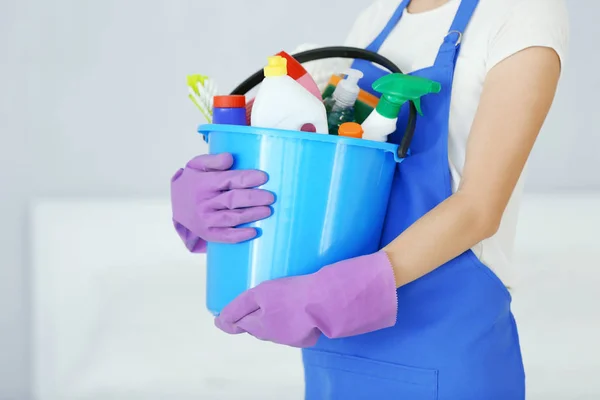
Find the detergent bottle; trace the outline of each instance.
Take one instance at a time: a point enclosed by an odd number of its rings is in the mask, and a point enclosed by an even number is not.
[[[354,105],[355,119],[357,123],[363,123],[366,119],[376,107],[379,101],[380,96],[376,96],[371,93],[361,89],[359,92],[358,97]],[[337,85],[344,81],[344,79],[341,75],[335,74],[330,77],[330,79],[324,89],[322,97],[326,100],[330,98],[337,87]]]
[[[277,53],[276,55],[280,56],[286,59],[287,63],[287,73],[290,77],[296,81],[316,97],[322,101],[322,95],[316,83],[312,77],[301,64],[293,57],[284,51]]]
[[[425,78],[409,75],[400,74],[396,73],[387,75],[379,79],[373,83],[372,89],[382,94],[381,98],[376,107],[366,120],[362,123],[363,132],[363,139],[382,142],[387,141],[387,136],[395,131],[399,113],[402,106],[409,100],[413,102],[419,114],[422,115],[421,105],[420,100],[422,96],[432,93],[439,93],[441,89],[440,83]]]
[[[213,124],[247,125],[246,114],[246,101],[244,95],[218,95],[213,97]]]
[[[280,56],[268,57],[268,64],[264,69],[265,78],[259,88],[252,108],[251,125],[257,127],[282,129],[284,130],[309,131],[326,134],[328,133],[326,109],[322,101],[306,89],[287,74],[287,60]]]
[[[326,98],[324,102],[328,116],[328,128],[330,134],[337,135],[340,127],[343,123],[352,122],[356,122],[354,106],[358,98],[360,92],[360,88],[357,82],[364,76],[361,71],[353,69],[348,69],[345,73],[347,78],[339,82],[331,96]]]
[[[316,97],[322,101],[322,95],[316,82],[304,67],[293,57],[284,51],[281,51],[275,55],[283,57],[287,60],[287,74],[295,80]],[[251,116],[254,99],[250,99],[246,104],[247,124],[251,124]]]

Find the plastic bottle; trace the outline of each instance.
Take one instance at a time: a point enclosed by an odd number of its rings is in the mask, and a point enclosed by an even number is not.
[[[322,95],[316,83],[312,77],[301,64],[293,57],[284,51],[280,51],[277,55],[282,57],[287,60],[287,74],[311,93],[322,102]]]
[[[354,105],[355,117],[356,123],[363,123],[377,105],[379,101],[379,96],[376,96],[362,89],[361,89],[358,95],[358,98]],[[344,81],[343,77],[337,74],[333,74],[323,92],[323,98],[327,99],[332,96],[338,84]]]
[[[307,90],[320,100],[322,101],[322,95],[318,86],[314,79],[302,65],[293,57],[284,51],[280,51],[277,55],[286,59],[287,63],[288,75],[295,80]],[[251,116],[254,100],[253,98],[246,104],[247,118],[247,123],[251,124]]]
[[[359,139],[362,138],[363,132],[362,126],[355,122],[347,122],[340,125],[338,134],[339,136],[355,138]]]
[[[337,135],[339,130],[340,125],[346,122],[356,122],[354,106],[361,90],[357,82],[364,76],[361,71],[353,69],[348,69],[345,73],[348,77],[339,83],[331,96],[325,99],[325,105],[328,116],[328,128],[330,134]]]
[[[213,124],[247,125],[246,114],[246,103],[245,96],[241,95],[227,95],[223,96],[214,96],[213,101]]]
[[[418,113],[422,115],[420,103],[420,98],[426,94],[435,93],[439,93],[441,89],[441,85],[437,82],[424,78],[410,75],[396,74],[389,74],[375,81],[372,86],[374,90],[383,94],[375,109],[364,122],[362,125],[364,132],[363,139],[383,142],[387,141],[387,136],[395,131],[399,113],[401,108],[404,103],[410,100],[415,104]]]
[[[304,130],[327,134],[328,132],[326,111],[323,102],[317,98],[287,74],[287,60],[280,56],[268,57],[268,64],[264,69],[265,78],[259,88],[253,106],[251,118],[251,125],[256,127],[273,128],[288,130]],[[314,129],[306,128],[311,125]]]

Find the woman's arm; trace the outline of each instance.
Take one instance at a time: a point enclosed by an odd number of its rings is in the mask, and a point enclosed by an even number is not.
[[[405,285],[425,275],[496,233],[505,209],[520,176],[553,100],[560,73],[560,61],[556,51],[545,47],[531,47],[513,55],[492,68],[487,76],[469,138],[463,177],[458,191],[412,225],[385,248],[394,269],[397,287]]]

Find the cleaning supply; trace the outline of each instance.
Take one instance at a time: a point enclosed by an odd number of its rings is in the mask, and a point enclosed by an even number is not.
[[[355,122],[355,118],[354,105],[358,97],[360,90],[357,82],[364,76],[361,71],[353,69],[348,69],[345,73],[347,78],[338,84],[332,95],[328,98],[326,98],[324,103],[328,114],[328,119],[329,133],[337,135],[340,125],[346,122]]]
[[[364,122],[366,119],[376,107],[379,101],[378,97],[362,89],[359,92],[358,97],[354,105],[355,117],[355,122],[360,123]],[[323,97],[325,100],[331,97],[339,84],[345,81],[342,75],[335,74],[337,75],[332,75],[323,93]]]
[[[315,81],[312,77],[300,63],[293,57],[284,51],[280,51],[277,55],[286,59],[287,61],[287,73],[288,75],[316,97],[321,100],[322,99],[322,95]]]
[[[264,69],[265,78],[261,84],[254,102],[251,118],[251,125],[257,127],[283,129],[281,130],[310,131],[326,134],[328,133],[327,118],[325,107],[322,101],[316,97],[288,75],[286,58],[279,56],[268,57],[268,64]]]
[[[284,51],[281,51],[275,55],[285,58],[287,61],[287,73],[288,75],[316,97],[321,100],[322,96],[321,92],[315,81],[302,65],[293,57]],[[251,121],[251,115],[254,99],[251,99],[246,106],[248,125]]]
[[[246,114],[246,100],[244,95],[226,95],[224,96],[215,96],[213,103],[213,124],[247,125]]]
[[[338,133],[339,136],[355,138],[361,139],[363,134],[363,129],[361,125],[355,122],[347,122],[340,125]]]
[[[439,93],[441,89],[441,85],[437,82],[425,78],[409,75],[395,73],[384,76],[373,83],[372,88],[376,91],[383,94],[375,109],[364,122],[362,125],[364,132],[363,139],[383,142],[387,141],[387,136],[395,131],[400,110],[403,105],[408,101],[412,101],[416,108],[418,113],[422,115],[420,99],[424,95],[432,93]]]
[[[187,76],[188,96],[204,116],[208,123],[212,123],[213,111],[213,97],[218,93],[217,86],[212,79],[211,80],[208,76],[197,74]]]

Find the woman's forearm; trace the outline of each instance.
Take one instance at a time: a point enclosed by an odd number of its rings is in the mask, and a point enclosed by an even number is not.
[[[489,211],[478,205],[475,199],[471,199],[468,194],[459,191],[424,216],[383,249],[388,255],[394,270],[397,288],[405,285],[427,274],[446,262],[454,258],[484,239],[493,235],[497,230],[499,219]]]
[[[552,102],[560,73],[560,60],[554,50],[542,47],[534,47],[519,52],[495,66],[487,75],[476,116],[469,137],[465,165],[459,190],[411,226],[384,249],[388,254],[395,273],[397,287],[403,286],[423,276],[469,249],[482,240],[496,233],[504,211],[522,171]]]

